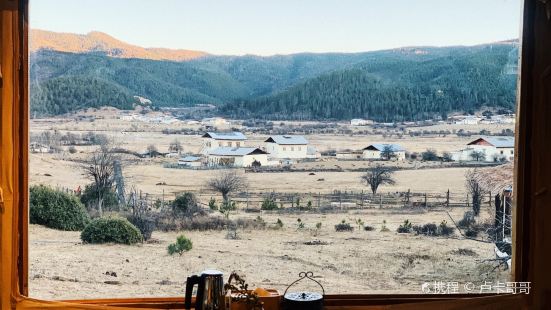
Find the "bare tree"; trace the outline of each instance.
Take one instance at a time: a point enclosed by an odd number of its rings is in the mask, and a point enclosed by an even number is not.
[[[179,140],[177,139],[174,140],[174,141],[170,143],[169,147],[169,151],[172,152],[181,153],[183,150],[182,146]]]
[[[486,154],[482,151],[477,151],[475,150],[470,153],[471,160],[472,159],[476,161],[484,161],[486,158]]]
[[[222,172],[214,177],[207,181],[206,187],[211,190],[217,192],[221,194],[225,203],[227,204],[229,200],[229,195],[232,193],[244,190],[249,186],[245,177],[237,173],[233,170],[222,170]]]
[[[152,144],[147,147],[147,152],[149,153],[149,157],[152,157],[157,155],[158,151],[157,147],[154,145]]]
[[[84,165],[85,174],[92,179],[94,183],[93,185],[96,189],[97,195],[97,209],[100,216],[103,214],[103,201],[106,193],[111,190],[115,180],[114,175],[114,164],[119,158],[112,152],[108,145],[103,145],[96,149],[88,159],[85,166]]]
[[[483,191],[476,176],[476,170],[468,170],[465,175],[466,181],[466,187],[471,196],[472,207],[474,215],[478,216],[480,212],[480,208],[482,203],[482,199]]]
[[[380,153],[381,158],[384,159],[389,160],[395,156],[395,154],[394,149],[392,145],[384,145],[383,149]]]
[[[375,195],[379,186],[387,184],[389,185],[393,185],[396,183],[393,177],[393,173],[394,173],[393,169],[379,165],[374,167],[368,168],[365,174],[360,177],[366,184],[366,185],[370,186],[372,193]]]

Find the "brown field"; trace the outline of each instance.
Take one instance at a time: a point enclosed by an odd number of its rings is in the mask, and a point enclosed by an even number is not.
[[[183,296],[186,276],[208,268],[215,268],[228,273],[234,270],[244,271],[251,285],[283,290],[302,271],[314,271],[329,293],[419,293],[423,282],[438,281],[479,282],[498,277],[503,281],[509,276],[507,271],[491,271],[495,263],[480,262],[494,257],[494,244],[463,239],[457,232],[451,238],[429,237],[395,233],[396,229],[406,218],[416,224],[450,222],[447,212],[441,209],[403,209],[395,207],[356,210],[335,214],[303,213],[294,215],[265,213],[260,216],[271,226],[280,218],[285,224],[283,229],[249,230],[239,231],[240,240],[226,240],[226,231],[183,231],[194,243],[193,249],[181,256],[168,256],[166,246],[177,238],[178,232],[153,232],[154,241],[136,246],[82,244],[78,232],[63,232],[32,225],[30,229],[30,291],[32,297],[61,299],[82,298],[146,296]],[[108,135],[116,146],[135,151],[144,151],[151,143],[161,151],[166,151],[170,142],[177,138],[187,152],[199,152],[201,139],[196,135],[164,135],[162,129],[187,127],[199,130],[199,125],[163,125],[116,120],[114,109],[83,113],[95,121],[78,121],[72,118],[32,120],[31,133],[52,130],[77,132],[100,131]],[[361,171],[351,171],[374,164],[368,161],[338,161],[333,158],[324,158],[320,161],[294,164],[296,168],[316,170],[342,167],[342,172],[316,171],[314,176],[306,172],[262,173],[246,173],[250,191],[257,193],[274,191],[284,193],[330,193],[335,190],[360,192],[369,190],[360,181]],[[156,198],[163,197],[169,200],[181,191],[191,191],[208,196],[216,194],[206,192],[204,183],[218,171],[162,168],[164,163],[175,163],[177,159],[145,159],[125,158],[123,169],[126,187],[134,186]],[[465,196],[464,175],[468,168],[447,168],[438,163],[403,162],[388,164],[407,169],[395,172],[396,184],[379,188],[382,193],[406,191],[443,194],[449,189],[454,195]],[[411,152],[421,152],[431,147],[439,152],[460,150],[471,139],[454,135],[411,138],[407,135],[384,138],[380,135],[306,135],[311,144],[321,151],[332,149],[359,149],[373,142],[398,142]],[[77,147],[77,154],[31,154],[30,183],[73,189],[92,182],[86,178],[78,161],[84,159],[94,147]],[[365,223],[377,227],[374,231],[335,232],[334,225],[344,219],[350,223],[360,217]],[[259,144],[266,136],[249,134],[249,145]],[[452,208],[450,212],[457,221],[466,208]],[[306,223],[306,229],[298,230],[296,225],[298,216]],[[239,211],[230,218],[259,216]],[[327,245],[304,245],[311,240],[322,240]],[[380,232],[382,221],[387,220],[388,232]],[[323,223],[320,232],[313,229],[318,222]],[[484,210],[484,219],[490,218],[489,210]],[[116,272],[118,277],[108,276],[105,272]],[[492,128],[498,133],[505,127]],[[104,281],[119,281],[109,285]]]
[[[62,232],[31,225],[30,232],[30,291],[32,297],[61,299],[111,297],[180,296],[184,294],[186,277],[207,268],[215,268],[227,273],[236,270],[243,272],[252,286],[277,289],[281,292],[303,271],[313,271],[329,293],[421,293],[421,283],[439,281],[472,282],[478,284],[497,279],[505,282],[509,275],[507,271],[491,271],[495,263],[481,263],[482,259],[494,258],[493,244],[463,239],[459,234],[446,238],[395,233],[397,226],[406,219],[418,224],[450,220],[444,210],[421,211],[385,209],[371,209],[337,214],[261,214],[262,218],[272,226],[279,217],[286,226],[279,230],[238,231],[240,240],[225,239],[226,231],[210,231],[206,232],[188,231],[182,232],[193,241],[193,249],[181,256],[168,256],[166,248],[180,232],[153,232],[154,242],[134,246],[81,244],[78,232]],[[351,224],[357,217],[376,228],[373,232],[356,229],[352,232],[335,232],[334,225],[344,219]],[[298,216],[306,223],[306,229],[298,230],[296,223]],[[305,245],[304,241],[325,241],[327,245]],[[458,208],[451,211],[454,217],[460,217],[464,209]],[[258,216],[242,213],[230,215],[232,218]],[[387,221],[388,232],[380,232],[383,220]],[[317,222],[322,222],[322,229],[317,233],[314,227]],[[117,277],[109,276],[105,272],[115,272]],[[115,284],[106,284],[105,281],[119,281]]]

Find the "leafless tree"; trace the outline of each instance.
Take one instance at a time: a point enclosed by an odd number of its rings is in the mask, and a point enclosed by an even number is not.
[[[248,183],[245,177],[239,174],[234,170],[221,170],[220,174],[217,175],[207,181],[206,187],[212,191],[219,192],[222,196],[225,204],[227,204],[229,200],[229,195],[232,193],[244,190],[248,187]]]
[[[174,141],[170,143],[169,147],[169,151],[172,152],[181,153],[183,150],[182,146],[179,140],[177,139],[174,140]]]
[[[472,207],[474,215],[478,216],[480,212],[480,207],[481,207],[483,191],[476,176],[476,169],[474,170],[468,170],[465,175],[466,181],[466,187],[471,196]]]
[[[393,177],[393,173],[394,173],[393,169],[379,165],[374,167],[368,168],[365,174],[361,176],[362,181],[366,183],[366,185],[370,186],[371,191],[375,195],[379,186],[387,184],[389,185],[393,185],[396,183]]]
[[[472,159],[476,161],[484,161],[486,158],[486,154],[482,151],[475,151],[477,150],[473,151],[470,154],[471,159]]]
[[[84,167],[85,174],[92,179],[98,195],[97,200],[97,209],[100,216],[103,214],[103,202],[106,192],[112,189],[113,184],[115,180],[114,175],[114,163],[118,158],[111,150],[108,144],[104,144],[94,151],[88,159]]]
[[[151,157],[155,156],[158,151],[157,147],[154,145],[152,144],[147,147],[147,152],[148,152],[150,157]]]
[[[395,156],[394,147],[393,149],[392,145],[384,145],[383,150],[381,150],[380,155],[382,159],[389,160]]]

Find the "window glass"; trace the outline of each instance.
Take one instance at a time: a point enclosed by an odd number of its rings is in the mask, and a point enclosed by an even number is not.
[[[455,1],[337,1],[198,1],[135,2],[98,0],[31,0],[30,29],[30,164],[30,297],[53,299],[164,296],[184,296],[187,277],[207,269],[242,272],[250,286],[284,291],[303,271],[312,271],[329,294],[495,293],[511,276],[512,185],[519,42],[519,0]]]

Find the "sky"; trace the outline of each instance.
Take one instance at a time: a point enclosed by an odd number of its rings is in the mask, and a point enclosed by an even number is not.
[[[250,54],[263,55],[286,54],[301,52],[361,52],[409,46],[428,46],[471,45],[518,38],[520,32],[521,0],[154,0],[30,0],[30,28],[84,34],[91,31],[101,31],[125,42],[145,47],[159,47],[187,49],[205,51],[213,54],[236,55]]]

